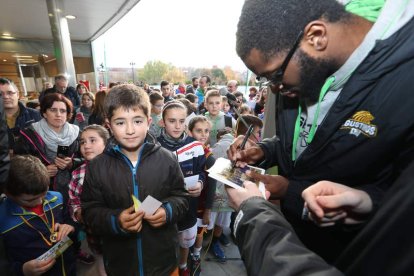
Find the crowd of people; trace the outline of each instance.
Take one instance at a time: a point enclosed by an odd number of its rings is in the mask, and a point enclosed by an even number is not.
[[[201,270],[201,253],[205,230],[211,230],[211,252],[218,262],[226,263],[226,257],[222,247],[230,243],[222,229],[230,227],[249,275],[406,275],[414,270],[414,260],[411,253],[411,224],[407,223],[414,206],[413,188],[414,118],[410,113],[414,98],[410,95],[413,85],[414,39],[412,30],[414,11],[414,1],[354,1],[246,0],[242,10],[236,35],[236,52],[248,68],[258,76],[259,87],[250,87],[248,97],[238,91],[238,81],[229,80],[226,87],[213,87],[208,75],[193,77],[189,86],[180,84],[176,90],[167,80],[160,81],[160,89],[130,84],[113,83],[108,91],[90,92],[83,83],[71,88],[65,75],[56,75],[54,85],[40,93],[38,110],[25,106],[19,99],[19,91],[12,81],[0,77],[1,104],[0,153],[0,184],[4,195],[0,204],[0,230],[11,270],[18,275],[76,275],[76,259],[86,262],[98,262],[99,275],[198,275]],[[278,175],[262,174],[247,170],[249,177],[266,185],[265,197],[254,182],[246,181],[240,189],[229,188],[209,176],[207,171],[221,157],[229,158],[235,166],[244,167],[248,164],[267,169],[277,165]],[[68,235],[74,243],[60,257],[38,260],[39,256]],[[275,112],[276,132],[274,137],[262,140],[263,115],[269,111]],[[147,199],[157,206],[152,213],[140,208]],[[84,235],[93,256],[79,249]],[[268,92],[275,93],[276,105],[267,104]]]
[[[223,229],[230,227],[232,210],[229,205],[223,184],[209,177],[206,170],[213,166],[217,157],[222,157],[236,136],[244,134],[251,123],[255,128],[252,138],[259,142],[262,122],[257,115],[263,116],[267,90],[252,87],[248,100],[237,90],[238,82],[232,79],[220,90],[210,84],[210,76],[193,77],[192,84],[177,90],[167,81],[160,81],[160,89],[129,84],[113,83],[108,91],[90,92],[84,84],[79,84],[76,89],[69,86],[65,75],[57,75],[53,86],[43,91],[39,97],[39,107],[35,109],[26,106],[20,101],[18,88],[10,79],[0,78],[0,86],[9,142],[7,147],[12,160],[11,172],[18,175],[1,187],[6,197],[1,207],[23,209],[19,219],[5,215],[2,230],[7,255],[14,272],[30,275],[48,271],[53,275],[74,275],[76,259],[88,264],[97,262],[100,275],[131,275],[136,273],[154,275],[198,275],[201,270],[201,254],[205,230],[211,232],[211,252],[218,262],[225,263],[226,257],[222,247],[231,244]],[[75,243],[59,259],[36,262],[39,252],[46,251],[67,234]],[[134,209],[132,195],[142,202],[150,195],[163,203],[152,215]],[[37,241],[38,250],[27,254],[17,249],[23,246],[12,241],[26,231],[29,238]],[[39,176],[38,182],[26,182],[22,171],[12,172],[24,162]],[[47,237],[62,231],[55,224],[65,225],[65,234],[52,241]],[[81,241],[86,238],[91,254],[81,250]],[[56,197],[59,211],[49,211],[49,206]],[[177,260],[175,250],[177,244],[180,248]],[[32,245],[28,243],[24,251],[30,251]],[[136,256],[136,261],[132,263],[128,256]],[[19,181],[19,189],[11,188]],[[43,183],[46,177],[49,185]]]

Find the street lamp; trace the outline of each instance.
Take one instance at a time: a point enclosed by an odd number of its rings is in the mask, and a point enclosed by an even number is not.
[[[131,66],[132,76],[133,84],[135,84],[135,79],[134,68],[135,62],[131,62],[129,63]]]

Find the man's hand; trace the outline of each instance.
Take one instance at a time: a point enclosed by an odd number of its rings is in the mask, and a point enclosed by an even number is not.
[[[237,166],[243,166],[247,164],[254,164],[260,161],[264,158],[264,153],[262,149],[255,143],[249,139],[248,139],[244,150],[239,150],[244,138],[245,137],[241,135],[236,138],[230,146],[227,152],[228,158],[232,161],[237,161]]]
[[[145,214],[144,218],[151,226],[157,228],[157,227],[161,227],[162,225],[166,224],[166,212],[164,208],[163,207],[159,207],[156,212],[152,215],[150,216],[146,216]]]
[[[142,228],[142,220],[144,216],[144,211],[140,210],[137,212],[135,212],[134,205],[123,211],[122,211],[118,218],[119,223],[122,229],[129,232],[140,232]]]
[[[270,192],[270,196],[274,199],[278,199],[283,198],[287,190],[289,183],[288,179],[282,176],[278,175],[274,175],[260,174],[254,171],[247,171],[246,174],[247,175],[251,177],[257,181],[264,183],[266,190]]]
[[[372,200],[366,192],[336,183],[328,181],[320,181],[306,189],[302,192],[302,196],[305,201],[305,205],[310,213],[310,219],[316,224],[320,226],[333,226],[337,221],[342,220],[346,224],[354,224],[364,222],[364,216],[370,213],[373,207]]]
[[[50,258],[52,259],[42,260],[37,260],[35,259],[24,263],[22,268],[23,270],[23,274],[26,276],[36,276],[41,275],[48,271],[48,270],[52,268],[55,263],[55,258]]]
[[[196,185],[193,187],[188,189],[188,191],[191,197],[199,197],[201,193],[202,189],[202,183],[198,181]]]
[[[75,230],[73,226],[66,224],[62,224],[56,223],[55,226],[55,232],[56,230],[58,234],[57,239],[57,241],[59,241],[65,237],[68,236],[69,233],[74,232],[74,230]]]
[[[72,158],[68,157],[63,158],[57,157],[55,159],[55,163],[57,167],[61,170],[69,169],[72,168]]]
[[[229,199],[229,205],[236,210],[238,210],[243,201],[247,200],[249,198],[258,196],[263,197],[262,193],[260,191],[255,183],[249,181],[245,181],[243,184],[244,188],[238,189],[233,188],[228,186],[226,186],[226,191],[228,195]],[[266,192],[266,197],[268,197],[270,193]]]
[[[49,177],[53,177],[57,174],[58,170],[57,166],[54,164],[50,164],[52,165],[49,165],[46,167],[48,172]]]

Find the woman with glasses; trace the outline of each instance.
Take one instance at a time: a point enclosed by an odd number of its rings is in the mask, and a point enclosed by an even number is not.
[[[47,168],[50,178],[50,189],[60,192],[63,196],[65,202],[67,202],[68,196],[68,184],[71,178],[71,171],[73,167],[73,159],[79,148],[78,138],[79,134],[79,127],[68,123],[68,121],[71,117],[73,112],[73,106],[70,100],[58,93],[52,93],[45,96],[42,100],[40,104],[42,119],[21,131],[21,138],[15,143],[14,150],[14,154],[29,154],[38,157]],[[66,149],[58,151],[58,147]]]

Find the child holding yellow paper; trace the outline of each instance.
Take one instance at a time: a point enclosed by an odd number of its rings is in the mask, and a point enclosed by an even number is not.
[[[92,160],[86,173],[82,196],[81,197],[84,222],[88,224],[94,232],[102,236],[105,269],[108,275],[170,275],[176,273],[178,263],[176,251],[177,245],[177,232],[175,223],[184,216],[188,209],[188,194],[184,188],[184,179],[175,156],[170,152],[158,145],[151,135],[146,135],[151,122],[150,111],[150,103],[147,93],[133,85],[118,85],[111,89],[105,101],[105,108],[108,123],[115,139],[109,142],[104,153]],[[145,215],[142,210],[135,212],[132,196],[133,195],[142,202],[150,195],[162,202],[162,206],[157,209],[153,215]]]

